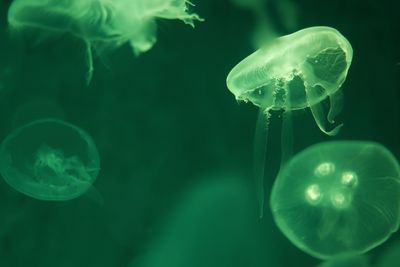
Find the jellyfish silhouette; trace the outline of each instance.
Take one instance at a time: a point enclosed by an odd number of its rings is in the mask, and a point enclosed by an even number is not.
[[[331,130],[327,130],[325,124],[325,117],[321,102],[327,98],[330,98],[330,108],[327,119],[330,123],[334,123],[334,119],[341,110],[342,106],[342,94],[340,88],[346,78],[352,59],[352,47],[345,37],[332,27],[310,27],[276,39],[268,43],[236,65],[227,76],[227,86],[234,95],[238,101],[249,101],[260,108],[259,118],[257,123],[255,152],[256,156],[256,177],[260,206],[262,211],[264,199],[263,183],[264,171],[264,160],[266,152],[266,140],[270,116],[270,112],[276,110],[283,110],[282,145],[282,162],[287,160],[291,146],[291,111],[300,110],[310,108],[313,116],[320,130],[329,135],[336,135],[343,124],[338,125]],[[257,141],[263,135],[264,142]]]
[[[194,26],[193,20],[203,20],[196,14],[188,12],[188,1],[183,0],[85,0],[13,0],[8,12],[8,22],[11,28],[15,30],[32,28],[54,33],[69,33],[85,41],[88,68],[87,81],[91,81],[93,69],[92,47],[98,50],[114,49],[128,43],[132,48],[135,54],[139,54],[152,48],[156,41],[156,18],[173,19],[178,19],[189,25]]]
[[[83,194],[91,188],[94,181],[97,177],[100,167],[100,161],[96,146],[90,136],[81,129],[71,124],[55,119],[43,119],[31,122],[13,131],[2,143],[0,147],[0,172],[7,183],[18,191],[34,198],[42,200],[50,200],[59,201],[73,199]]]
[[[394,232],[398,230],[400,219],[400,169],[398,161],[386,148],[377,143],[362,141],[334,141],[322,143],[309,147],[292,158],[281,170],[273,186],[270,203],[274,219],[279,228],[292,243],[302,250],[317,258],[328,259],[348,254],[361,254],[381,244]]]

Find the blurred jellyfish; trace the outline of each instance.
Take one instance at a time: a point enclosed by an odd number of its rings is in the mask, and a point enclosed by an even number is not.
[[[236,178],[222,177],[216,177],[197,185],[194,189],[189,191],[178,205],[176,211],[171,214],[171,218],[167,222],[165,229],[157,239],[150,244],[148,251],[141,256],[134,259],[129,267],[157,267],[161,266],[172,267],[215,267],[228,266],[232,267],[253,266],[266,266],[268,259],[268,266],[276,266],[276,258],[273,257],[272,248],[267,252],[260,245],[260,235],[258,222],[253,219],[256,210],[252,209],[251,196],[245,185]],[[266,259],[266,255],[271,257]]]
[[[249,10],[253,15],[255,21],[255,25],[251,35],[251,44],[257,49],[277,37],[278,37],[280,32],[292,32],[298,29],[298,23],[297,8],[293,0],[231,0],[233,4],[241,8]]]
[[[379,245],[388,239],[390,235],[398,229],[400,221],[400,169],[398,161],[386,148],[377,143],[360,141],[338,141],[322,143],[309,147],[292,158],[282,169],[273,186],[270,203],[275,222],[288,239],[297,247],[315,257],[322,259],[329,259],[348,254],[361,254]]]
[[[156,18],[173,19],[178,19],[194,27],[194,20],[203,20],[196,14],[188,12],[189,1],[183,0],[71,0],[13,0],[8,12],[8,22],[12,30],[29,29],[39,29],[47,33],[69,33],[85,41],[88,68],[87,81],[91,81],[93,69],[92,47],[98,49],[114,49],[127,43],[131,46],[135,54],[139,54],[150,49],[156,42]]]
[[[296,110],[310,108],[317,125],[321,131],[329,135],[336,135],[340,130],[342,123],[331,130],[326,129],[324,112],[321,101],[330,98],[330,108],[327,119],[330,123],[334,123],[334,119],[341,110],[342,106],[342,95],[340,89],[346,78],[352,59],[352,47],[345,37],[336,30],[329,27],[310,27],[289,35],[278,38],[261,48],[237,64],[229,73],[226,82],[229,89],[238,101],[249,101],[260,108],[260,113],[256,131],[262,134],[256,134],[256,139],[262,136],[264,140],[258,146],[256,143],[256,155],[262,155],[256,175],[258,183],[259,198],[261,209],[264,198],[263,186],[265,147],[269,121],[271,111],[283,110],[282,145],[283,161],[285,161],[291,149],[290,138],[291,133],[290,112]]]
[[[83,194],[90,189],[98,174],[100,166],[99,157],[96,146],[90,136],[81,129],[71,124],[55,119],[42,119],[27,124],[13,131],[3,142],[0,147],[0,172],[7,183],[18,191],[34,198],[42,200],[50,200],[59,201],[73,199]]]

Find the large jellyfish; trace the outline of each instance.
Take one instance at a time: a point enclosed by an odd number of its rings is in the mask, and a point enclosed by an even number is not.
[[[270,202],[272,212],[276,223],[280,229],[291,242],[302,250],[317,258],[326,259],[351,254],[361,254],[381,244],[393,233],[399,228],[400,218],[400,169],[398,161],[386,148],[377,143],[362,141],[336,141],[322,143],[309,147],[292,158],[281,170],[273,186]]]
[[[330,98],[330,108],[327,119],[330,123],[334,123],[334,119],[341,110],[342,106],[342,96],[340,88],[346,78],[352,59],[352,47],[345,37],[332,27],[310,27],[276,39],[268,43],[236,65],[229,73],[227,79],[227,86],[234,95],[238,101],[249,101],[260,108],[260,113],[257,125],[256,135],[263,135],[265,141],[256,145],[256,154],[263,155],[256,172],[256,176],[260,205],[262,210],[264,198],[263,185],[265,148],[270,114],[272,110],[283,110],[282,145],[283,160],[286,160],[290,148],[291,120],[290,111],[310,108],[318,127],[325,133],[329,135],[336,135],[343,124],[338,125],[331,130],[326,129],[324,111],[321,103],[325,98]]]
[[[71,124],[55,119],[44,119],[31,122],[13,131],[3,142],[0,147],[0,172],[7,183],[18,191],[34,198],[42,200],[50,200],[59,201],[72,199],[81,195],[90,189],[99,172],[100,166],[99,156],[95,144],[89,135],[81,129]]]
[[[173,19],[178,19],[194,27],[194,20],[202,20],[197,14],[189,13],[188,8],[189,1],[183,0],[62,0],[13,0],[8,12],[8,22],[11,28],[16,30],[29,28],[44,30],[45,34],[49,32],[58,33],[70,33],[83,40],[86,44],[88,69],[87,80],[91,79],[93,70],[92,47],[101,50],[108,48],[116,48],[125,44],[129,43],[136,55],[151,49],[156,41],[156,18]]]

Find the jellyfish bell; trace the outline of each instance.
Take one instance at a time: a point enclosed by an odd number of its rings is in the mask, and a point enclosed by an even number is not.
[[[391,152],[381,145],[376,143],[363,141],[332,141],[318,144],[310,147],[296,155],[281,169],[272,189],[270,204],[274,219],[278,227],[289,240],[300,249],[315,257],[322,259],[331,259],[348,254],[359,255],[366,252],[382,243],[393,233],[398,230],[400,221],[400,168],[398,162]]]
[[[338,127],[331,131],[326,131],[323,120],[323,113],[319,111],[321,101],[328,97],[332,100],[328,120],[332,123],[341,105],[341,100],[337,93],[345,80],[352,60],[352,47],[345,37],[336,30],[329,27],[310,27],[291,34],[281,37],[261,48],[243,60],[232,69],[227,78],[227,85],[229,89],[235,96],[237,100],[249,101],[266,112],[273,110],[297,110],[310,107],[318,125],[323,132],[332,135],[337,133]]]
[[[322,132],[332,136],[338,133],[343,124],[339,124],[331,130],[327,130],[325,124],[325,117],[321,102],[327,98],[330,98],[330,108],[327,119],[330,123],[334,123],[334,119],[341,110],[342,106],[342,95],[340,89],[346,78],[352,59],[352,47],[345,37],[333,28],[320,26],[307,28],[286,36],[281,37],[269,42],[258,50],[244,59],[233,68],[228,75],[226,81],[228,89],[232,92],[238,101],[251,102],[260,109],[256,132],[256,139],[263,136],[265,141],[256,141],[255,148],[256,157],[263,157],[256,161],[255,169],[259,198],[261,209],[264,195],[262,187],[263,182],[266,146],[271,111],[283,111],[282,141],[282,153],[281,166],[290,158],[292,145],[291,111],[300,110],[310,108],[316,123]]]
[[[90,136],[81,129],[71,124],[55,119],[43,119],[31,122],[13,131],[2,143],[0,147],[0,172],[7,183],[18,191],[31,197],[42,200],[48,200],[59,201],[73,199],[87,192],[94,192],[92,184],[97,177],[100,167],[100,161],[96,146]]]

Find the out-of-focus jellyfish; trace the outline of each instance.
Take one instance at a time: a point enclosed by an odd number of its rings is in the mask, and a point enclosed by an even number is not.
[[[179,19],[192,26],[195,20],[203,20],[196,14],[188,12],[188,0],[81,0],[13,0],[8,12],[8,23],[13,30],[33,28],[55,33],[69,33],[83,40],[87,46],[88,82],[91,78],[93,69],[92,47],[101,50],[108,48],[113,49],[128,43],[137,55],[150,49],[156,43],[156,18],[173,19]]]
[[[252,12],[255,21],[255,25],[252,31],[251,42],[253,46],[257,49],[273,39],[279,36],[280,28],[284,28],[284,32],[291,32],[298,29],[298,22],[297,9],[293,0],[231,0],[235,5],[241,8],[246,9]]]
[[[0,172],[7,183],[18,191],[34,198],[42,200],[52,200],[57,201],[73,199],[83,194],[92,187],[93,182],[97,177],[100,167],[100,161],[96,146],[90,136],[81,129],[71,124],[55,119],[42,119],[27,124],[13,131],[2,143],[0,149]]]
[[[228,266],[232,267],[253,266],[278,266],[273,247],[268,247],[267,253],[261,243],[260,232],[259,223],[253,219],[257,209],[253,209],[250,192],[245,184],[236,178],[230,178],[230,174],[224,174],[223,178],[212,174],[212,179],[207,178],[201,183],[196,185],[193,189],[188,191],[179,203],[167,222],[160,234],[153,242],[148,245],[148,251],[132,261],[130,267],[157,267],[161,266],[172,267],[215,267]]]
[[[251,42],[254,48],[257,49],[279,36],[278,32],[276,28],[276,25],[270,15],[268,14],[266,6],[266,1],[260,0],[246,1],[240,0],[242,1],[235,1],[244,8],[250,9],[253,15],[255,21],[255,25],[252,30],[251,37]]]
[[[338,257],[328,261],[322,263],[317,267],[369,267],[370,265],[368,261],[368,258],[364,255],[348,255],[344,256]]]
[[[400,219],[400,169],[398,161],[386,148],[377,143],[361,141],[337,141],[322,143],[309,147],[292,158],[281,170],[273,186],[270,202],[273,215],[276,223],[280,229],[291,242],[302,250],[317,258],[327,259],[347,254],[361,254],[381,244],[394,232],[398,230]]]
[[[352,47],[345,37],[336,30],[329,27],[311,27],[276,39],[270,42],[237,64],[229,73],[227,79],[227,86],[234,95],[238,101],[250,102],[260,108],[260,113],[256,131],[264,131],[264,141],[268,133],[268,127],[271,110],[283,110],[282,145],[282,153],[287,154],[291,145],[288,137],[291,133],[290,112],[296,110],[310,108],[318,127],[325,133],[329,135],[336,135],[341,127],[342,123],[331,130],[326,130],[324,110],[321,102],[328,98],[330,99],[330,108],[327,119],[330,123],[334,123],[334,119],[341,110],[342,104],[342,96],[340,88],[346,78],[352,59]],[[259,184],[258,188],[260,201],[262,206],[264,195],[262,191],[262,182],[264,174],[264,160],[261,159],[262,165],[256,175]],[[266,150],[265,144],[256,146],[256,149]],[[265,155],[265,151],[261,151],[259,154]]]

